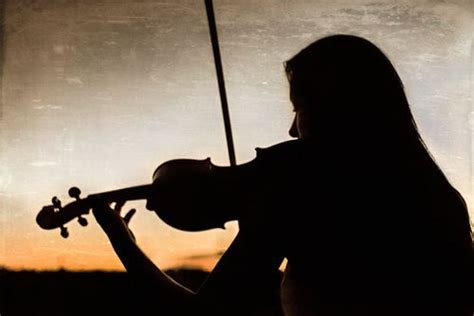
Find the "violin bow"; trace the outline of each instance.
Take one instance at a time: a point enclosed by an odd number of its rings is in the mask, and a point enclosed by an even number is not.
[[[224,123],[227,145],[230,164],[232,166],[236,166],[236,160],[233,139],[229,112],[224,79],[223,69],[218,40],[218,37],[212,0],[205,0],[205,4],[208,21],[213,53],[218,84],[221,103]]]

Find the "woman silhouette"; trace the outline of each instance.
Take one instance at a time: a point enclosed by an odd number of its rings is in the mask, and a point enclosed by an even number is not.
[[[400,79],[391,63],[377,47],[365,39],[347,35],[336,35],[320,39],[304,49],[285,64],[295,116],[290,132],[297,140],[282,143],[258,152],[255,162],[227,169],[233,180],[226,183],[242,194],[232,199],[235,205],[220,215],[222,223],[234,219],[239,219],[240,232],[199,291],[193,292],[172,281],[141,252],[127,226],[132,213],[120,217],[121,203],[113,210],[103,204],[94,208],[94,213],[127,270],[139,279],[145,280],[156,290],[157,312],[161,304],[174,307],[175,313],[214,313],[224,315],[260,315],[269,311],[274,298],[270,284],[283,259],[287,257],[288,263],[281,289],[284,315],[472,315],[471,289],[473,261],[472,238],[467,208],[462,197],[450,184],[429,153],[418,132]],[[148,199],[147,209],[158,209],[159,198]]]

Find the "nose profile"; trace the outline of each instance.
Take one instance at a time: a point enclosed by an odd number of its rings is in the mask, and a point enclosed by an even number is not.
[[[297,126],[296,121],[296,116],[295,119],[294,119],[289,131],[289,135],[294,138],[298,138],[299,135],[298,134]]]

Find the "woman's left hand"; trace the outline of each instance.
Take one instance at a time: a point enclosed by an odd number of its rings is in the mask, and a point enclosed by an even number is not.
[[[129,210],[123,218],[120,213],[125,202],[119,202],[115,203],[113,210],[108,203],[103,202],[99,202],[93,207],[92,212],[96,220],[107,235],[110,240],[117,241],[131,241],[135,242],[135,237],[133,233],[129,227],[129,223],[131,219],[136,212],[136,210],[134,209]]]

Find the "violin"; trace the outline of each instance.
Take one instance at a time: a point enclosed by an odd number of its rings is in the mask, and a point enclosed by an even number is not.
[[[36,217],[37,224],[42,228],[48,230],[60,228],[62,238],[67,238],[69,234],[68,229],[63,225],[77,218],[80,226],[87,226],[87,219],[83,217],[98,203],[108,203],[147,199],[147,208],[156,212],[159,217],[166,223],[175,228],[186,231],[201,231],[216,228],[223,228],[224,222],[237,218],[229,217],[223,220],[221,215],[227,199],[233,194],[229,191],[236,188],[232,183],[238,181],[239,175],[243,175],[242,171],[249,168],[250,164],[243,165],[239,167],[219,167],[213,164],[209,158],[203,160],[183,159],[171,160],[160,165],[153,174],[152,184],[131,187],[122,189],[89,195],[85,198],[80,198],[81,190],[76,187],[71,187],[68,192],[69,196],[76,200],[64,206],[56,196],[52,198],[52,204],[43,207]]]
[[[36,217],[37,224],[42,228],[48,230],[60,228],[62,237],[66,238],[70,235],[65,225],[76,218],[82,227],[88,224],[86,217],[97,203],[118,203],[135,200],[147,200],[146,208],[153,211],[167,224],[177,229],[191,232],[202,231],[217,228],[223,228],[226,222],[240,219],[242,212],[250,202],[255,200],[256,186],[260,184],[261,173],[259,172],[261,157],[274,156],[266,154],[281,146],[276,145],[266,149],[257,148],[257,157],[249,162],[235,166],[223,167],[214,165],[209,157],[203,160],[185,159],[178,159],[170,160],[158,166],[153,175],[151,184],[142,185],[89,195],[81,199],[81,190],[75,186],[69,189],[69,196],[76,200],[64,206],[56,196],[52,198],[52,204],[44,206]]]
[[[76,200],[64,206],[57,197],[52,197],[52,204],[43,207],[36,217],[37,224],[45,230],[60,229],[62,237],[67,238],[70,234],[64,225],[76,218],[81,226],[87,226],[87,221],[85,217],[97,203],[118,203],[135,200],[147,200],[146,208],[157,213],[159,218],[169,225],[180,230],[194,232],[218,228],[224,228],[224,224],[229,221],[240,220],[246,216],[244,210],[261,199],[262,187],[266,190],[279,186],[279,180],[289,177],[286,173],[295,171],[291,166],[298,163],[303,151],[308,152],[304,142],[297,139],[280,143],[267,148],[256,148],[256,158],[246,163],[234,166],[219,166],[212,164],[210,157],[202,160],[188,159],[178,159],[170,160],[157,167],[153,174],[151,184],[137,186],[88,195],[85,199],[80,197],[81,192],[79,188],[73,187],[69,189],[69,196]]]

